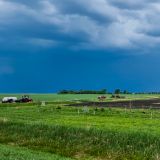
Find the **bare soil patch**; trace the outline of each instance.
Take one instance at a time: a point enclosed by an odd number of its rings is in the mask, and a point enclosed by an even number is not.
[[[125,108],[132,108],[139,109],[137,108],[142,109],[142,108],[146,109],[150,108],[155,109],[160,109],[160,99],[156,98],[158,99],[141,100],[124,101],[120,101],[108,102],[83,102],[75,104],[71,104],[70,106],[86,106],[101,107],[106,107],[111,108],[109,107]]]

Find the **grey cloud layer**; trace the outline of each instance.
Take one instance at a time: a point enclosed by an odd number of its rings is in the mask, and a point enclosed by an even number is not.
[[[82,0],[78,1],[72,0],[39,0],[35,1],[29,0],[0,0],[0,30],[1,38],[15,36],[22,40],[23,39],[26,43],[35,45],[39,44],[41,46],[44,41],[44,46],[49,47],[64,44],[68,44],[68,47],[72,48],[102,49],[115,48],[143,50],[144,52],[149,49],[154,49],[158,47],[160,43],[160,2],[157,0],[126,0],[128,1],[120,0]]]

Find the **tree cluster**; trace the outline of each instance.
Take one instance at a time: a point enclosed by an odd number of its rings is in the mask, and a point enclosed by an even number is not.
[[[62,90],[57,93],[60,94],[107,94],[107,90],[105,89],[101,89],[103,90],[77,90],[79,91],[73,90]]]

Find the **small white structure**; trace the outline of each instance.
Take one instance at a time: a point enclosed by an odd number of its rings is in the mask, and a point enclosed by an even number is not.
[[[5,97],[2,99],[2,103],[12,102],[16,102],[14,101],[18,100],[17,97]]]
[[[84,114],[85,113],[89,113],[89,108],[86,106],[84,106],[82,110]]]
[[[41,102],[41,107],[45,107],[46,106],[46,102],[44,101]]]

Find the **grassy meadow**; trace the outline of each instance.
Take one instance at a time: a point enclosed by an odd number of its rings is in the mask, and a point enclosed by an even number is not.
[[[83,160],[127,160],[140,160],[144,159],[149,160],[151,159],[156,160],[160,159],[160,110],[147,109],[149,110],[141,109],[135,109],[105,108],[104,109],[100,108],[90,107],[86,111],[83,107],[69,107],[65,105],[74,101],[97,101],[97,95],[55,95],[57,94],[39,95],[32,94],[30,97],[34,99],[35,103],[23,104],[0,104],[0,160],[45,160],[70,160],[74,159]],[[157,98],[160,96],[158,95],[127,95],[125,100]],[[46,106],[41,106],[39,101],[51,102],[46,104]],[[109,94],[106,101],[113,101]],[[0,95],[0,97],[7,96],[5,95]]]
[[[86,101],[98,101],[97,97],[100,95],[92,94],[28,94],[26,95],[30,95],[30,96],[33,100],[37,102],[40,101],[54,102],[71,101],[77,101],[81,100]],[[160,98],[160,95],[143,94],[126,94],[128,95],[121,94],[121,96],[125,96],[125,99],[119,99],[122,100],[128,100],[143,99]],[[4,98],[2,97],[7,97],[11,96],[11,97],[15,96],[19,98],[21,98],[22,95],[25,95],[23,94],[0,94],[0,99]],[[105,100],[108,101],[113,101],[116,100],[111,98],[111,94],[106,94],[107,99]]]

